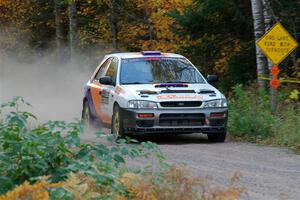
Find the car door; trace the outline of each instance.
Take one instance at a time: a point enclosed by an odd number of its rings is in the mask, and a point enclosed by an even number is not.
[[[98,71],[91,81],[90,86],[91,95],[92,103],[94,107],[95,112],[100,121],[106,123],[111,123],[111,117],[104,112],[103,103],[101,102],[106,101],[102,98],[102,94],[101,92],[105,86],[99,83],[99,79],[104,76],[112,60],[112,58],[108,58],[100,67]]]
[[[119,64],[118,58],[113,58],[110,63],[108,68],[105,74],[105,76],[107,76],[111,77],[113,81],[113,85],[102,85],[101,88],[101,98],[102,96],[101,106],[103,109],[104,114],[111,117],[113,113],[113,106],[115,94],[115,88],[117,81],[118,66]]]

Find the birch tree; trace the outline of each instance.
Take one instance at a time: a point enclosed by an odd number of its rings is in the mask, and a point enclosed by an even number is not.
[[[263,4],[262,0],[251,0],[252,11],[254,32],[255,41],[257,41],[262,37],[265,32],[265,25],[263,8]],[[267,59],[257,45],[256,46],[256,58],[257,70],[257,74],[258,76],[267,74]],[[258,78],[258,83],[260,87],[262,87],[266,88],[267,85],[266,82]]]
[[[68,11],[69,19],[69,27],[70,51],[71,61],[74,62],[74,59],[76,54],[78,38],[77,37],[78,22],[77,19],[77,4],[76,0],[69,0],[69,7]]]

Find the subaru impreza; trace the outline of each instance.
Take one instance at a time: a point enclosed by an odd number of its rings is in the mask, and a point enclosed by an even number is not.
[[[193,64],[185,57],[177,54],[169,53],[162,53],[158,51],[145,51],[136,53],[118,53],[107,55],[97,68],[85,86],[84,93],[82,115],[83,120],[88,124],[97,122],[109,127],[112,133],[120,137],[131,134],[135,135],[140,134],[177,134],[198,133],[207,134],[209,140],[213,142],[224,142],[227,131],[227,122],[228,114],[227,101],[224,95],[210,83],[217,82],[218,77],[214,75],[209,75],[205,78]]]

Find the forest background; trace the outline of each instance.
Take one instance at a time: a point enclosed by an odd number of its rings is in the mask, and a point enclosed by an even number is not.
[[[224,92],[229,92],[234,85],[251,83],[257,79],[257,73],[268,77],[268,65],[264,57],[264,64],[256,63],[255,38],[259,37],[276,22],[281,22],[285,28],[300,42],[300,1],[292,0],[175,0],[56,0],[52,1],[44,0],[0,0],[0,50],[2,55],[14,57],[22,62],[28,63],[33,62],[36,57],[40,58],[50,53],[57,62],[68,62],[79,55],[94,69],[104,54],[120,51],[160,50],[166,52],[174,52],[182,54],[191,60],[204,74],[218,74],[221,80],[219,85]],[[299,51],[295,51],[281,66],[281,77],[300,78],[300,70]],[[288,87],[291,91],[300,86],[293,85]]]

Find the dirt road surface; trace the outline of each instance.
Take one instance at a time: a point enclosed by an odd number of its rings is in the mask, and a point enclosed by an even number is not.
[[[191,135],[180,135],[136,137],[140,141],[151,141],[157,143],[164,154],[171,163],[184,163],[188,168],[192,174],[203,177],[209,175],[212,179],[212,183],[222,187],[228,184],[229,178],[236,172],[242,173],[242,177],[238,185],[244,187],[248,190],[248,196],[242,199],[257,199],[264,200],[287,199],[300,200],[300,156],[294,154],[283,148],[266,147],[262,147],[252,144],[226,141],[228,142],[215,144],[208,143],[206,136],[199,134],[193,134]],[[88,141],[94,141],[90,134],[83,137]],[[147,162],[143,161],[144,164],[151,164],[151,161]]]

